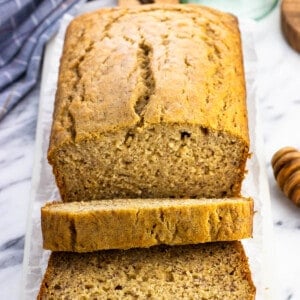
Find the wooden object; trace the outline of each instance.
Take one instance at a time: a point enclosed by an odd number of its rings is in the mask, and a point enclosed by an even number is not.
[[[298,52],[300,52],[300,0],[284,0],[282,1],[281,10],[281,25],[283,33],[290,46]]]
[[[179,0],[118,0],[118,5],[124,7],[128,7],[136,5],[151,4],[155,4],[153,3],[160,4],[178,4],[179,2]]]
[[[292,147],[286,147],[281,149],[274,154],[271,162],[273,167],[274,175],[280,188],[288,198],[292,200],[296,205],[300,206],[300,152],[296,149]]]

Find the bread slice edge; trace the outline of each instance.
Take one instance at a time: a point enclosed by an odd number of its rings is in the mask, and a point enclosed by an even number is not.
[[[119,199],[64,203],[54,202],[46,204],[41,210],[41,220],[44,248],[49,250],[56,251],[89,252],[108,249],[126,249],[139,247],[146,248],[159,244],[174,245],[194,244],[219,241],[232,241],[252,237],[253,223],[253,199],[240,197],[234,198],[210,199]]]

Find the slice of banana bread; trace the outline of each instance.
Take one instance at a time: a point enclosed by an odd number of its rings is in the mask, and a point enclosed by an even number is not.
[[[253,200],[244,198],[234,198],[232,199],[120,199],[85,202],[55,203],[49,203],[41,209],[43,241],[44,248],[54,251],[64,251],[87,252],[105,249],[125,249],[137,247],[148,247],[159,244],[175,245],[180,244],[192,244],[216,241],[232,241],[252,237]]]
[[[148,249],[108,250],[90,253],[52,252],[46,273],[40,289],[38,300],[70,299],[74,300],[81,299],[190,299],[251,300],[255,298],[255,288],[253,284],[246,256],[240,242],[222,242],[184,246],[158,246]]]
[[[50,144],[48,154],[63,201],[77,201],[97,199],[130,198],[171,198],[229,197],[239,195],[249,148],[245,91],[240,35],[236,18],[232,15],[201,6],[179,5],[147,5],[128,8],[104,9],[81,16],[72,21],[67,31],[61,63]]]

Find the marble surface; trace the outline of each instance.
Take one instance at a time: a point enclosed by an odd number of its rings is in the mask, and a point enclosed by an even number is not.
[[[276,258],[274,262],[274,269],[277,286],[278,299],[295,300],[300,298],[300,261],[299,257],[300,247],[300,208],[296,207],[281,194],[276,185],[269,162],[273,153],[282,146],[291,145],[300,149],[300,138],[298,132],[300,109],[300,56],[287,46],[280,32],[279,10],[278,6],[269,16],[257,23],[257,28],[255,35],[257,52],[259,61],[257,79],[257,86],[265,146],[266,164],[270,188],[275,241],[274,250]],[[37,88],[26,97],[0,124],[0,283],[0,299],[19,299],[22,273],[22,265],[24,242],[30,193],[31,180],[34,157],[35,133],[38,107],[39,89]]]

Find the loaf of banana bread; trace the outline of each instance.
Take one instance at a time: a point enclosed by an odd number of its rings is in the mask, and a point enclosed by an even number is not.
[[[234,16],[201,6],[189,5],[148,5],[129,8],[104,9],[77,17],[68,27],[60,68],[50,144],[48,154],[63,201],[78,201],[96,199],[129,198],[171,198],[229,197],[239,195],[249,148],[244,76],[240,36],[237,20]]]

